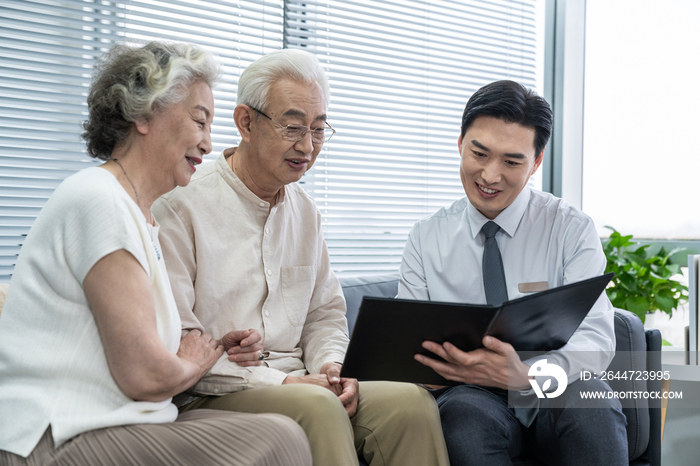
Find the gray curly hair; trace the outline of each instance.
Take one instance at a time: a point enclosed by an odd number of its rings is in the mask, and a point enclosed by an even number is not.
[[[107,161],[115,148],[126,141],[135,122],[149,119],[155,113],[187,99],[189,87],[197,81],[206,82],[212,89],[218,81],[221,73],[219,61],[215,55],[193,44],[154,41],[140,46],[119,43],[114,46],[96,62],[87,102],[89,114],[83,125],[84,131],[81,137],[87,142],[87,151],[90,156]]]

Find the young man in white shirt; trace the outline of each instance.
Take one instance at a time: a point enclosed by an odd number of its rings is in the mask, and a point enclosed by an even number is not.
[[[469,99],[464,112],[458,145],[461,157],[460,176],[467,196],[417,223],[411,231],[402,260],[398,298],[495,304],[520,297],[530,292],[557,287],[603,274],[606,261],[593,221],[576,208],[549,194],[531,189],[527,182],[540,166],[552,126],[552,113],[549,104],[535,93],[512,81],[497,81],[481,88]],[[415,358],[458,386],[435,390],[451,463],[462,465],[511,465],[511,459],[526,454],[551,465],[619,465],[628,463],[626,422],[618,400],[611,400],[602,408],[574,409],[585,406],[578,395],[581,389],[610,391],[608,385],[598,380],[578,381],[580,369],[603,371],[615,355],[614,309],[604,292],[564,348],[547,354],[547,360],[565,369],[570,387],[557,400],[558,409],[553,408],[549,399],[539,401],[534,396],[525,408],[508,407],[508,391],[531,390],[528,372],[534,361],[521,361],[510,344],[489,336],[483,339],[484,348],[465,353],[449,343],[424,342],[423,347],[443,358],[445,362],[419,355]]]

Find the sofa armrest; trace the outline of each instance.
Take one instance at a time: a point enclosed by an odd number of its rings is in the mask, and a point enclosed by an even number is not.
[[[645,456],[651,466],[660,466],[661,462],[661,399],[654,399],[649,401],[650,409],[650,433],[649,446]],[[661,333],[656,329],[651,329],[646,331],[647,351],[647,366],[649,371],[662,371],[661,353],[662,341]],[[662,388],[662,381],[659,379],[649,382],[648,391],[654,391],[661,392]]]

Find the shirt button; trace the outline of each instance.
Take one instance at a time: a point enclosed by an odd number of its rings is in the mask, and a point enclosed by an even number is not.
[[[270,276],[272,275],[272,271],[268,269],[267,271],[267,275]]]
[[[266,206],[265,202],[262,202],[262,200],[259,204],[260,207],[264,207]]]
[[[214,393],[218,393],[219,392],[219,388],[214,388]]]
[[[269,317],[269,313],[270,315],[269,311],[266,310],[264,313],[266,317]]]
[[[265,234],[269,234],[270,233],[270,229],[268,228],[265,229]]]

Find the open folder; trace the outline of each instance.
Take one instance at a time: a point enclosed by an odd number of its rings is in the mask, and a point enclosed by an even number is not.
[[[529,295],[495,306],[384,298],[364,297],[362,302],[342,368],[341,376],[365,380],[384,380],[446,385],[454,384],[413,359],[417,352],[440,360],[437,355],[422,348],[422,342],[428,340],[438,343],[449,342],[465,352],[482,347],[482,337],[489,335],[511,344],[516,351],[548,351],[560,348],[565,345],[602,293],[614,274],[604,275]]]

